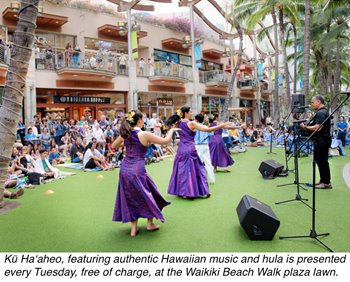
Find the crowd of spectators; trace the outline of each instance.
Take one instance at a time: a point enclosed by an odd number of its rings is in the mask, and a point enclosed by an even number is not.
[[[123,147],[116,150],[112,147],[113,142],[119,135],[119,128],[124,115],[119,113],[115,118],[110,118],[103,115],[99,120],[95,120],[91,117],[82,116],[80,120],[64,119],[59,113],[53,118],[48,114],[41,119],[37,114],[27,127],[20,119],[17,128],[17,140],[14,145],[8,170],[8,176],[6,180],[6,188],[19,188],[15,193],[5,191],[5,197],[15,198],[23,194],[23,188],[30,188],[35,184],[39,184],[49,178],[60,178],[60,171],[53,166],[60,164],[67,163],[80,164],[82,169],[93,169],[108,170],[120,167],[126,151]],[[260,147],[266,146],[272,142],[278,147],[286,147],[288,152],[293,152],[296,135],[293,127],[281,126],[274,128],[271,123],[256,128],[251,124],[246,125],[231,116],[232,125],[244,125],[239,129],[223,130],[222,138],[229,149],[239,149],[243,146]],[[150,144],[145,157],[145,164],[160,162],[167,155],[174,155],[178,134],[174,133],[171,143],[163,146]],[[346,155],[344,148],[347,144],[350,149],[350,133],[348,125],[342,116],[336,126],[333,136],[332,149],[338,150],[340,155]],[[150,131],[159,136],[166,134],[165,117],[161,117],[154,113],[151,117],[144,115],[144,130]],[[306,146],[301,152],[310,153],[312,146]],[[298,136],[302,143],[306,137]],[[27,176],[27,178],[20,177]]]

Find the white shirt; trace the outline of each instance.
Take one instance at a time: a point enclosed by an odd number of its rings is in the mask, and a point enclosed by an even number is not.
[[[92,153],[91,149],[88,149],[85,153],[83,157],[83,166],[85,167],[88,162],[91,158],[93,156],[99,156],[101,155],[99,151],[96,148],[93,153]]]
[[[96,67],[96,58],[94,57],[90,57],[89,62],[91,67]]]
[[[98,142],[102,142],[104,139],[104,134],[101,128],[100,127],[97,131],[95,128],[92,134],[92,136],[96,138]]]

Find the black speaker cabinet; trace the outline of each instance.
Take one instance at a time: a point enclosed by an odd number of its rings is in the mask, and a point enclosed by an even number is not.
[[[272,240],[280,225],[280,221],[269,206],[252,197],[248,195],[244,195],[236,209],[240,223],[243,228],[248,236],[252,240]]]
[[[292,96],[292,103],[291,105],[292,109],[292,113],[302,113],[306,110],[304,109],[300,109],[297,107],[301,107],[305,106],[305,95],[301,94],[295,94],[293,95]]]
[[[265,161],[264,161],[260,164],[259,169],[260,172],[264,178],[273,178],[277,176],[277,175],[281,173],[284,167],[283,165],[273,160],[267,160]]]

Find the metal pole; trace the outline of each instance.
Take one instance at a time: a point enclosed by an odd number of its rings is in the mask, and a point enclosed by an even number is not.
[[[234,49],[233,38],[231,38],[230,41],[230,61],[231,77],[231,79],[234,71]],[[238,107],[237,95],[237,91],[236,86],[234,86],[232,95],[231,106],[234,108]]]
[[[137,101],[135,105],[135,98],[136,94],[135,93],[136,69],[135,71],[133,62],[134,63],[132,55],[132,40],[131,36],[132,32],[131,15],[131,9],[127,9],[127,24],[128,44],[128,75],[129,81],[128,102],[128,110],[132,110],[137,108]]]
[[[257,88],[257,100],[256,104],[257,108],[257,114],[258,120],[257,124],[260,124],[261,122],[260,112],[261,96],[260,83],[259,83],[257,67],[258,60],[257,55],[257,50],[256,35],[256,31],[253,32],[254,50],[254,65],[255,77]]]
[[[196,68],[195,48],[195,44],[194,23],[194,18],[193,5],[189,5],[190,11],[190,20],[191,38],[192,58],[192,68],[193,84],[193,88],[192,105],[191,105],[193,113],[199,113],[201,110],[201,105],[200,108],[201,102],[202,101],[198,101],[197,85],[198,81],[198,72]]]

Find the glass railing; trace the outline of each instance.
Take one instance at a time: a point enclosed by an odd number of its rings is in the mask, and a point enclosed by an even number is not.
[[[189,67],[173,63],[159,62],[155,62],[154,65],[154,73],[151,73],[150,76],[165,76],[169,77],[178,78],[189,80],[191,81],[192,79],[192,69]]]
[[[231,80],[231,74],[226,72],[222,70],[214,70],[212,71],[201,71],[199,74],[199,81],[202,83],[226,83],[228,84]]]
[[[10,48],[9,48],[6,46],[2,44],[0,44],[0,64],[7,65],[9,65],[10,57]]]
[[[241,88],[249,87],[250,88],[255,88],[256,86],[256,81],[257,80],[253,79],[247,78],[249,79],[240,79],[238,82],[238,87]]]
[[[57,64],[55,64],[57,70],[67,68],[80,69],[100,71],[104,71],[108,72],[117,73],[119,64],[118,63],[118,57],[112,53],[88,52],[74,52],[72,53],[62,52],[57,54],[55,57]],[[122,69],[127,75],[126,67]]]
[[[121,61],[121,56],[117,54],[86,51],[84,52],[78,52],[74,53],[60,52],[56,54],[49,54],[46,52],[41,52],[36,60],[36,69],[43,70],[60,70],[65,68],[82,69],[86,69],[111,72],[120,75],[129,75],[128,64],[128,60],[124,58]],[[168,64],[165,62],[156,62],[152,64],[147,63],[143,66],[136,62],[136,72],[137,76],[147,77],[162,76],[185,79],[191,81],[192,81],[192,68],[173,63]]]

